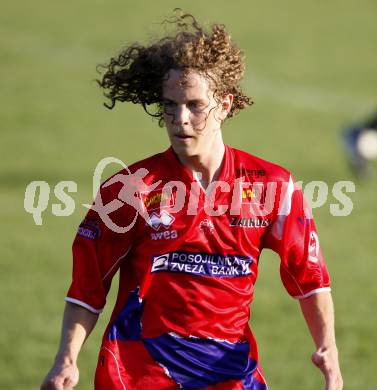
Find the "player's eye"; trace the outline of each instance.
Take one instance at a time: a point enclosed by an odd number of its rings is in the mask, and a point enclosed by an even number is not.
[[[169,107],[176,106],[176,103],[172,101],[168,100],[164,100],[163,103],[164,107]]]
[[[203,111],[206,107],[204,103],[200,102],[191,102],[188,104],[188,108],[192,111],[194,111],[198,112]]]
[[[168,114],[173,113],[174,110],[176,109],[177,105],[176,103],[170,100],[164,100],[163,102],[163,106],[164,112]]]

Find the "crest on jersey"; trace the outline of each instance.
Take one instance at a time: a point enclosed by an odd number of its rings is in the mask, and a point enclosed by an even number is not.
[[[199,227],[200,231],[202,231],[205,235],[212,234],[213,234],[215,230],[212,221],[208,219],[205,219],[200,222]]]
[[[174,206],[174,197],[172,191],[164,191],[161,189],[157,190],[146,192],[141,192],[140,194],[142,202],[143,207],[145,211],[151,211],[160,209],[169,208]]]
[[[261,192],[261,188],[260,183],[252,183],[245,182],[241,183],[241,203],[244,204],[256,203],[260,202]]]

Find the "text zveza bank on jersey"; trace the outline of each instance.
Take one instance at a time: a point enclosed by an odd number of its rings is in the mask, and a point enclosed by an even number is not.
[[[235,277],[248,275],[252,273],[250,268],[253,262],[252,257],[248,257],[235,255],[224,255],[201,252],[193,252],[176,251],[154,256],[153,256],[151,273],[160,272],[173,272],[197,275],[201,276],[224,277]]]

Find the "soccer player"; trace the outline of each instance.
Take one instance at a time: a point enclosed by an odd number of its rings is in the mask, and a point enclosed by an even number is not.
[[[125,49],[106,66],[100,85],[109,99],[111,109],[119,100],[141,104],[148,113],[150,105],[155,104],[158,110],[152,114],[166,127],[171,146],[168,150],[136,163],[115,175],[103,184],[95,201],[79,228],[73,246],[73,279],[67,295],[60,346],[53,366],[42,384],[42,389],[72,389],[78,382],[77,358],[82,345],[91,332],[104,305],[113,276],[120,271],[118,298],[100,348],[95,380],[95,389],[230,389],[268,389],[258,359],[257,345],[248,323],[254,287],[258,272],[258,259],[263,248],[271,248],[281,256],[281,279],[289,294],[298,299],[316,347],[311,360],[324,374],[327,390],[341,390],[342,382],[334,331],[334,318],[329,278],[311,213],[288,171],[276,165],[223,144],[221,128],[223,122],[252,103],[239,86],[245,68],[243,55],[222,25],[214,24],[208,32],[204,31],[192,16],[185,14],[176,17],[177,32],[147,46],[135,44]]]
[[[377,159],[377,112],[375,112],[373,116],[366,120],[346,128],[342,133],[347,159],[353,171],[358,178],[362,178],[367,177],[371,172],[370,161]]]

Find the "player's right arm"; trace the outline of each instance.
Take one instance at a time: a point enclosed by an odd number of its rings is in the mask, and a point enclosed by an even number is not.
[[[64,313],[62,327],[60,345],[53,365],[44,380],[41,386],[41,390],[62,390],[71,389],[78,383],[79,377],[79,373],[77,365],[77,359],[80,351],[83,344],[94,328],[98,318],[98,314],[93,313],[81,306],[67,302]]]
[[[60,347],[56,356],[54,365],[46,377],[41,387],[44,390],[71,389],[77,384],[79,377],[77,365],[77,360],[81,347],[93,329],[101,312],[105,305],[112,278],[130,250],[134,231],[133,229],[122,234],[115,231],[104,223],[98,210],[92,207],[79,227],[72,247],[73,257],[73,265],[72,282],[65,299],[67,302],[63,319]],[[135,211],[127,205],[123,206],[111,216],[120,227],[123,222],[126,226],[134,219]],[[117,191],[112,186],[105,188],[101,187],[99,194],[106,205],[116,198]]]

